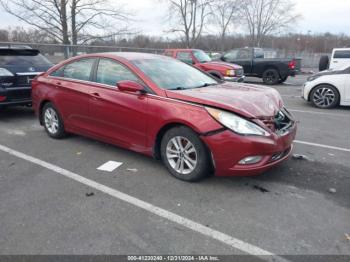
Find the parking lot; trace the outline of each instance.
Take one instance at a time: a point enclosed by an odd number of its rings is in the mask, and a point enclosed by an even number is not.
[[[346,238],[350,231],[350,109],[318,110],[300,98],[301,87],[307,76],[299,76],[287,80],[286,84],[274,86],[281,94],[287,107],[300,123],[294,153],[304,156],[301,160],[296,157],[263,175],[255,177],[234,177],[228,178],[212,177],[199,183],[185,183],[171,177],[159,161],[109,145],[74,135],[62,140],[50,140],[29,108],[10,108],[0,111],[0,215],[1,219],[0,234],[0,249],[2,254],[153,254],[209,254],[294,255],[319,254],[350,255],[350,240]],[[113,172],[104,172],[96,169],[110,160],[124,163]],[[255,79],[247,79],[252,83],[256,83]]]

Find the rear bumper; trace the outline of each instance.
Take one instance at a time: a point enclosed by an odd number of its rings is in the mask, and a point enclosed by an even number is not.
[[[285,161],[290,157],[293,147],[293,141],[296,135],[297,126],[295,124],[289,131],[289,133],[283,136],[278,136],[275,134],[269,137],[245,136],[238,135],[228,130],[211,136],[203,137],[202,138],[211,150],[217,176],[252,176],[260,174]],[[257,164],[244,165],[238,163],[245,158],[252,156],[261,156],[262,158]]]
[[[0,97],[2,97],[1,101],[0,102],[0,106],[11,106],[24,105],[28,105],[32,103],[31,92],[31,87],[14,87],[8,88],[0,87]]]

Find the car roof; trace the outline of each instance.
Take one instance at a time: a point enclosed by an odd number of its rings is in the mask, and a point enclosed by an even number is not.
[[[99,53],[84,55],[87,56],[97,56],[115,58],[122,58],[128,60],[134,60],[153,59],[161,58],[164,59],[169,59],[171,58],[161,55],[147,53],[133,52],[106,52],[104,53]]]

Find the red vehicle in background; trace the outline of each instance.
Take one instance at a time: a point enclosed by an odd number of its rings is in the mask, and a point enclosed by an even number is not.
[[[196,49],[168,49],[164,51],[164,55],[172,57],[186,63],[194,66],[199,69],[204,71],[215,77],[225,81],[239,82],[243,82],[245,77],[244,76],[244,71],[242,66],[218,61],[213,61],[204,51]]]

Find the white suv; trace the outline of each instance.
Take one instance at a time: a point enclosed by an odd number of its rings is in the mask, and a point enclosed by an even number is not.
[[[350,66],[350,48],[339,48],[333,50],[331,58],[329,65],[329,69],[335,70],[343,68],[347,66]]]

